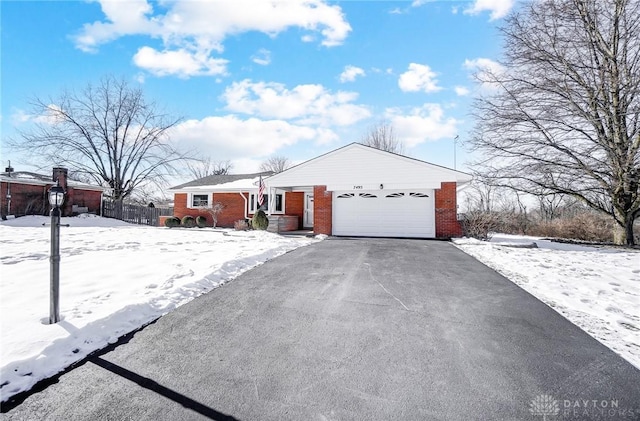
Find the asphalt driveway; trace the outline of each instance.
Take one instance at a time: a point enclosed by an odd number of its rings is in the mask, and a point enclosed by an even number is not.
[[[6,419],[89,420],[186,420],[209,419],[272,420],[381,420],[385,419],[430,420],[494,419],[527,420],[631,419],[640,412],[640,371],[514,284],[446,242],[390,239],[330,239],[286,254],[189,303],[113,347],[60,376],[50,385],[1,416]]]

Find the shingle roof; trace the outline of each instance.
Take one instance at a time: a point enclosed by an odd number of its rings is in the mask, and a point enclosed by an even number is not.
[[[248,174],[236,174],[216,175],[212,175],[195,180],[170,188],[170,190],[177,190],[190,187],[207,186],[230,183],[239,180],[248,179],[252,179],[260,176],[267,177],[273,174],[273,172],[267,171],[268,172],[263,172]]]

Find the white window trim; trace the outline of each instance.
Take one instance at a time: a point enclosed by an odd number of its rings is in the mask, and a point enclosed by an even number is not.
[[[257,201],[258,191],[250,192],[248,201],[249,211],[250,214],[254,214],[258,209],[251,206],[253,205],[257,205]],[[271,209],[270,214],[285,214],[286,205],[285,201],[286,199],[286,195],[283,191],[282,193],[275,193],[275,195],[282,195],[282,210],[278,211],[272,210]],[[275,202],[274,205],[275,207]]]
[[[213,194],[211,193],[190,193],[188,194],[187,203],[187,208],[192,209],[198,209],[203,207],[201,206],[194,206],[193,200],[195,195],[201,196],[202,195],[207,195],[207,204],[206,208],[211,207],[212,203],[212,198]]]

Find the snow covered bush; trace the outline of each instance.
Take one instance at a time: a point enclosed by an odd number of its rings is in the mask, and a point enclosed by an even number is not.
[[[246,220],[239,220],[234,222],[234,229],[240,231],[245,231],[250,229],[249,225]]]
[[[181,225],[186,228],[192,228],[196,225],[196,221],[194,217],[189,215],[187,215],[183,217],[181,221]]]
[[[252,221],[252,225],[253,229],[260,230],[265,230],[268,228],[269,222],[268,218],[264,211],[260,210],[258,210],[253,216]]]
[[[172,216],[165,219],[164,224],[166,227],[171,228],[180,226],[181,221],[180,220],[178,217]]]
[[[492,234],[499,225],[499,219],[495,213],[483,211],[472,211],[464,214],[464,218],[460,221],[464,236],[481,240],[489,240]]]
[[[207,221],[205,217],[201,215],[200,215],[196,217],[195,222],[198,228],[202,228],[206,227]]]

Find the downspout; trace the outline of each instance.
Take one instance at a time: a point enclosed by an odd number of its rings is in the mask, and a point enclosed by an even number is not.
[[[7,202],[7,215],[10,215],[11,213],[11,188],[10,190],[11,183],[9,179],[7,182],[7,192],[6,196]],[[10,178],[10,173],[9,176]]]
[[[45,213],[47,209],[50,209],[50,205],[48,202],[48,191],[50,187],[47,185],[44,186],[43,197],[43,208],[41,213],[46,216],[46,213]]]
[[[247,197],[244,196],[242,192],[238,192],[241,196],[243,199],[245,204],[244,207],[244,217],[246,221],[248,218],[248,201]]]

